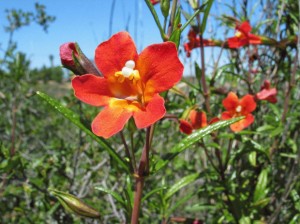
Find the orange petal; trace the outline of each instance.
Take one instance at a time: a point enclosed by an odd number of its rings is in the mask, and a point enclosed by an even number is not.
[[[107,105],[109,100],[110,100],[111,95],[107,82],[105,78],[89,74],[88,74],[80,76],[76,76],[72,81],[72,88],[73,86],[75,96],[82,101],[88,104],[95,106],[100,106]]]
[[[166,111],[164,105],[164,99],[160,96],[157,94],[153,96],[153,98],[149,101],[144,110],[141,110],[135,111],[133,115],[137,128],[144,128],[149,126],[154,123],[160,119],[164,116]]]
[[[96,117],[93,121],[92,124],[92,129],[93,133],[99,136],[106,138],[108,138],[122,130],[124,126],[130,118],[131,117],[133,112],[130,111],[125,108],[119,107],[105,107]]]
[[[244,38],[232,37],[227,39],[229,48],[238,48],[249,44],[249,40],[246,38]]]
[[[238,132],[244,129],[254,122],[254,116],[252,114],[248,114],[245,119],[243,119],[235,123],[230,125],[231,130],[235,132]]]
[[[136,61],[137,57],[137,53],[135,44],[130,36],[127,32],[119,32],[111,37],[109,40],[102,43],[98,46],[95,52],[95,62],[100,71],[103,73],[104,77],[109,77],[107,76],[114,75],[116,71],[121,71],[127,61],[130,60]]]
[[[239,105],[239,100],[236,94],[232,92],[228,93],[228,95],[222,102],[223,105],[227,111],[235,111],[237,106]]]
[[[249,94],[245,95],[240,101],[240,105],[242,106],[242,111],[240,112],[244,115],[248,114],[249,113],[250,113],[256,109],[256,103],[253,96]]]
[[[146,92],[148,87],[149,88],[157,93],[167,90],[174,86],[181,78],[183,73],[183,66],[179,59],[176,47],[173,42],[163,42],[165,43],[151,45],[144,49],[139,56],[137,63],[137,70],[139,70],[143,83],[147,83]]]
[[[179,121],[180,123],[179,128],[182,133],[188,134],[188,135],[192,133],[193,129],[192,125],[190,123],[183,119],[180,119]]]
[[[190,113],[189,117],[193,128],[195,129],[199,129],[204,127],[207,126],[207,122],[206,113],[202,111],[191,110]]]
[[[248,35],[248,39],[250,44],[261,44],[262,42],[261,37],[250,33]]]
[[[221,119],[223,120],[227,120],[233,118],[233,116],[230,112],[226,111],[221,114]]]

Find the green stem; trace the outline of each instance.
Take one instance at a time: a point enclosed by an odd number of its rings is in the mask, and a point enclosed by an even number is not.
[[[166,36],[162,26],[161,25],[157,14],[151,2],[149,1],[151,0],[145,0],[145,2],[147,5],[155,21],[155,23],[156,23],[159,30],[162,38],[164,41],[168,39]]]
[[[201,9],[199,9],[194,12],[194,13],[188,20],[181,28],[181,32],[184,31],[184,30],[193,20],[201,11]]]
[[[173,26],[176,13],[177,5],[177,0],[173,0],[171,13],[170,18],[168,31],[167,33],[168,37],[170,37],[173,31]]]
[[[130,171],[133,172],[134,170],[134,166],[133,162],[131,158],[132,158],[127,144],[124,136],[123,131],[120,131],[120,133],[121,139],[125,149],[126,156],[128,157],[130,166]]]

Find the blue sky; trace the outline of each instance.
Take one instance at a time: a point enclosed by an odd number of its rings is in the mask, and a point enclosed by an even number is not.
[[[47,14],[57,17],[55,21],[51,24],[46,34],[41,27],[35,24],[17,30],[14,35],[14,40],[17,41],[19,51],[25,52],[31,61],[31,67],[40,67],[44,65],[49,66],[50,64],[49,55],[53,55],[55,65],[60,65],[59,52],[59,46],[66,42],[77,42],[85,54],[90,58],[94,58],[94,51],[98,44],[109,38],[109,33],[111,5],[113,1],[101,0],[40,0],[39,3],[45,5]],[[161,38],[151,14],[143,0],[116,0],[111,29],[112,34],[124,30],[128,26],[128,30],[135,41],[139,51],[150,44],[161,42]],[[34,5],[37,0],[0,0],[2,11],[0,14],[0,34],[1,38],[0,45],[1,50],[0,55],[5,48],[8,40],[8,34],[4,32],[4,27],[7,23],[5,16],[5,9],[21,9],[24,11],[34,11]],[[218,29],[219,38],[224,38],[224,34],[215,18],[228,10],[221,1],[215,1],[211,11],[212,16],[208,20],[205,38],[210,38],[214,31]],[[206,58],[209,61],[210,55],[214,54],[218,56],[219,49],[215,48],[205,48]],[[194,60],[188,60],[182,57],[182,60],[185,65],[185,74],[190,73],[189,68],[189,61],[192,65]],[[163,20],[158,3],[155,7],[162,23]],[[193,58],[199,58],[199,52],[193,51]],[[188,28],[183,35],[186,36]],[[228,34],[233,35],[234,30]],[[181,23],[185,23],[184,18]]]
[[[49,54],[54,55],[54,60],[55,64],[59,64],[59,46],[63,43],[72,41],[78,42],[81,48],[89,58],[93,58],[95,49],[97,45],[109,37],[109,27],[111,7],[112,1],[102,0],[43,0],[38,2],[46,6],[46,12],[50,15],[56,16],[56,19],[50,26],[46,34],[41,27],[35,24],[27,27],[23,27],[14,34],[14,39],[18,45],[18,50],[27,53],[32,62],[32,67],[39,67],[43,65],[49,65]],[[134,39],[139,50],[152,43],[161,42],[161,38],[150,13],[146,5],[143,0],[116,0],[114,15],[112,22],[112,33],[124,30],[128,24],[129,31]],[[8,34],[4,32],[3,26],[7,25],[4,9],[21,9],[24,11],[34,11],[34,5],[36,1],[30,0],[0,0],[2,11],[0,15],[0,20],[1,28],[0,32],[1,40],[1,47],[5,48],[8,38]],[[155,6],[159,11],[159,5]]]

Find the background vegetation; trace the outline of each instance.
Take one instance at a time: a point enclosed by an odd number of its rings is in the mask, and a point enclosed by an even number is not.
[[[238,49],[219,48],[218,52],[211,48],[206,48],[205,52],[220,53],[221,57],[205,56],[213,54],[201,54],[201,48],[194,49],[192,58],[186,58],[182,45],[188,38],[182,35],[179,47],[180,56],[186,67],[190,67],[191,73],[189,77],[184,77],[177,90],[170,91],[166,96],[168,113],[178,118],[182,117],[187,109],[196,105],[207,112],[208,119],[218,116],[223,110],[222,101],[230,91],[238,92],[240,96],[257,93],[264,80],[271,80],[272,86],[277,89],[277,104],[272,104],[266,101],[260,101],[254,114],[255,122],[248,128],[235,134],[228,128],[221,129],[189,147],[181,153],[164,168],[147,179],[141,211],[141,223],[178,222],[191,223],[195,220],[205,223],[287,223],[294,224],[300,222],[300,169],[299,165],[300,151],[299,129],[300,125],[299,56],[296,42],[282,46],[248,46]],[[14,32],[22,27],[37,23],[45,30],[55,21],[55,17],[46,13],[44,5],[36,4],[36,10],[32,12],[25,12],[20,9],[6,9],[7,25],[4,30],[10,34],[9,43],[1,43],[2,56],[0,63],[0,223],[124,223],[130,216],[134,187],[131,176],[123,170],[101,145],[81,129],[77,127],[34,93],[38,90],[45,92],[60,102],[64,106],[80,116],[80,120],[88,128],[99,109],[80,103],[73,95],[70,85],[70,75],[59,66],[32,68],[26,52],[19,52],[13,37]],[[279,1],[262,0],[250,8],[248,1],[233,1],[226,4],[210,1],[226,8],[227,15],[210,15],[207,21],[214,21],[213,29],[203,32],[205,36],[223,40],[235,25],[230,18],[233,17],[240,21],[250,20],[253,27],[252,32],[281,41],[299,34],[299,6],[297,0]],[[161,120],[156,126],[152,147],[152,166],[186,136],[180,132],[177,118]],[[79,217],[65,211],[54,196],[47,189],[54,188],[73,194],[98,210],[101,215],[101,221]],[[134,123],[130,123],[123,132],[128,146],[139,156],[144,143],[145,130],[136,130]],[[109,139],[106,143],[125,159],[124,145],[121,136],[117,135]],[[182,25],[195,10],[189,5],[195,1],[181,1],[183,9],[180,14]],[[201,27],[201,22],[210,11],[206,5],[204,11],[194,21],[194,26]],[[201,81],[204,72],[210,99],[205,98],[205,90]],[[224,33],[218,33],[218,26],[224,27]],[[201,58],[205,61],[206,71]]]

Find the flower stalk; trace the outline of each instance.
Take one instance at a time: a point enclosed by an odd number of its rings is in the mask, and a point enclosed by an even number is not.
[[[145,177],[149,175],[149,153],[150,151],[152,126],[147,128],[146,135],[146,141],[141,157],[137,173],[134,174],[135,181],[136,181],[135,185],[134,204],[132,212],[131,223],[132,224],[136,224],[138,223],[140,207],[143,189],[144,185]]]

